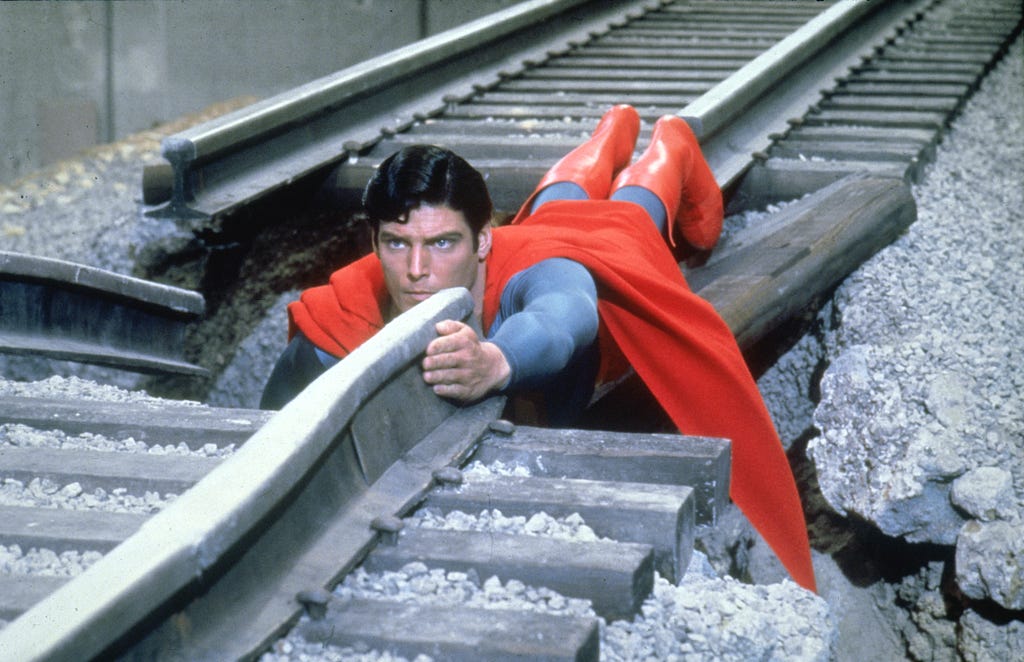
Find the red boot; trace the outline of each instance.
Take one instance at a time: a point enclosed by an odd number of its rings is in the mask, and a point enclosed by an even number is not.
[[[520,223],[529,216],[534,199],[538,193],[551,184],[562,182],[572,182],[582,187],[590,199],[606,199],[610,190],[611,181],[619,171],[629,163],[632,157],[640,127],[640,119],[636,110],[630,105],[616,105],[606,112],[595,129],[590,139],[570,152],[553,166],[542,178],[536,188],[513,219],[512,224]]]
[[[635,163],[621,172],[612,184],[612,191],[628,186],[641,186],[653,192],[666,206],[669,245],[675,248],[677,231],[686,242],[699,249],[708,250],[714,246],[721,232],[724,212],[721,191],[702,153],[696,137],[686,122],[678,116],[666,115],[659,119],[654,128],[650,144],[647,149]]]

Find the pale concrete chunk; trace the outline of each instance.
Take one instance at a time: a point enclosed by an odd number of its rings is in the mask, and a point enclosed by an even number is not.
[[[477,609],[364,600],[332,601],[324,620],[301,623],[297,629],[307,641],[328,643],[339,646],[365,645],[372,649],[391,652],[411,659],[422,652],[436,659],[457,662],[500,662],[516,660],[550,660],[597,661],[599,657],[599,633],[597,619],[554,615],[499,609]]]
[[[567,596],[591,600],[596,613],[608,619],[633,617],[653,588],[653,552],[649,545],[605,541],[578,542],[535,536],[475,532],[443,531],[410,527],[402,532],[397,545],[376,547],[365,561],[363,566],[372,571],[398,570],[408,563],[419,561],[430,567],[466,572],[473,568],[482,580],[495,575],[501,580],[517,579],[529,585],[547,587]]]
[[[527,516],[544,511],[555,518],[579,513],[597,535],[621,541],[648,544],[654,549],[657,569],[670,581],[677,581],[685,573],[692,551],[694,539],[694,501],[692,488],[681,486],[583,480],[504,476],[491,480],[478,479],[457,489],[436,490],[427,497],[426,505],[446,512],[457,510],[473,513],[494,508],[509,516]]]
[[[558,478],[563,477],[595,480],[682,485],[694,488],[696,524],[713,524],[729,500],[730,444],[726,439],[663,434],[641,434],[583,430],[551,429],[517,426],[511,436],[491,434],[484,438],[472,459],[486,464],[495,462],[518,463],[529,468],[532,476]]]

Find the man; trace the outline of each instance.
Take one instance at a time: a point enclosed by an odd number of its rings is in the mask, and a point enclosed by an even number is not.
[[[471,292],[482,337],[468,323],[441,321],[423,360],[423,378],[441,396],[468,402],[492,393],[537,394],[550,424],[565,425],[588,404],[596,384],[612,382],[632,366],[682,433],[730,438],[733,443],[732,498],[766,539],[797,582],[813,590],[814,580],[803,516],[792,475],[771,420],[728,327],[708,304],[690,291],[667,245],[681,240],[706,250],[715,244],[722,225],[722,195],[689,127],[679,117],[667,116],[657,121],[647,150],[630,166],[641,120],[632,106],[616,106],[606,113],[590,139],[563,158],[546,174],[509,227],[490,228],[491,202],[481,175],[455,154],[429,145],[406,148],[386,159],[365,188],[364,203],[373,235],[374,253],[332,274],[329,284],[309,289],[289,307],[291,341],[269,380],[262,405],[280,407],[310,381],[371,336],[389,320],[441,289],[461,285]]]

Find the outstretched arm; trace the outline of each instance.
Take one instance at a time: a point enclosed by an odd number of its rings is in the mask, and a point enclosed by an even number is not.
[[[440,337],[429,344],[423,365],[425,381],[440,395],[467,401],[474,400],[495,391],[539,388],[559,374],[585,351],[596,339],[598,324],[596,287],[590,274],[577,262],[556,258],[542,261],[512,278],[501,296],[501,310],[487,340],[481,340],[471,328],[459,322],[448,321],[437,324]]]

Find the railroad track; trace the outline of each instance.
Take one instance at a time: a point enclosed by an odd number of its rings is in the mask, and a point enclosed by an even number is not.
[[[60,260],[0,251],[0,353],[29,354],[96,364],[117,366],[139,371],[192,375],[204,375],[207,370],[184,360],[184,334],[186,325],[202,316],[205,299],[195,293]]]
[[[153,517],[72,517],[20,507],[4,508],[5,540],[19,544],[100,549],[108,554],[73,582],[3,576],[4,615],[20,617],[0,632],[0,650],[25,658],[79,659],[112,652],[140,657],[246,657],[262,649],[306,610],[305,637],[338,643],[361,641],[402,651],[432,650],[445,657],[513,654],[596,659],[596,620],[506,614],[428,611],[333,599],[323,592],[364,558],[368,567],[391,568],[449,546],[449,558],[430,556],[430,564],[488,572],[551,584],[564,577],[563,591],[591,599],[601,617],[630,617],[649,590],[653,570],[676,579],[685,569],[696,525],[711,525],[727,491],[728,445],[722,440],[514,428],[498,420],[500,400],[458,410],[426,393],[413,367],[437,318],[466,315],[466,297],[454,292],[436,297],[331,372],[279,414],[177,406],[127,407],[7,400],[4,421],[75,433],[115,430],[152,440],[179,439],[188,445],[241,445],[230,460],[109,459],[2,448],[0,466],[11,481],[48,475],[54,483],[107,488],[130,477],[143,489],[186,492]],[[609,103],[632,100],[646,119],[677,111],[692,122],[733,208],[811,193],[808,197],[733,238],[699,267],[685,269],[693,288],[713,303],[747,349],[900,233],[915,215],[906,184],[917,177],[949,120],[1002,49],[1021,31],[1020,6],[994,1],[981,16],[974,4],[951,2],[894,3],[866,12],[867,3],[745,4],[780,16],[740,22],[730,3],[636,3],[625,18],[578,3],[530,3],[490,30],[477,26],[430,42],[431,88],[408,88],[417,57],[406,51],[382,59],[390,78],[367,66],[340,75],[327,103],[312,89],[256,107],[249,126],[242,114],[169,140],[164,150],[173,164],[175,185],[167,202],[150,210],[194,225],[220,221],[269,192],[303,177],[326,177],[332,187],[355,187],[385,154],[404,142],[439,142],[466,154],[488,176],[499,205],[512,210],[545,168],[578,141]],[[401,531],[401,517],[423,499],[444,509],[499,503],[510,512],[586,510],[585,520],[618,541],[583,552],[554,543],[545,552],[558,563],[528,565],[516,552],[523,543],[509,539],[494,566],[470,535]],[[469,458],[522,460],[534,470],[532,479],[430,489],[461,480],[458,470]],[[347,108],[359,131],[344,126],[307,150],[334,154],[318,162],[284,148],[318,135]],[[494,38],[515,40],[539,16],[544,38],[524,44],[533,57],[495,47]],[[723,36],[708,37],[707,11],[734,21]],[[425,638],[404,641],[395,635],[420,631],[426,621],[443,625]],[[505,641],[479,628],[501,628],[537,635]],[[675,469],[656,481],[640,456]],[[631,533],[615,511],[627,511],[644,524]],[[416,421],[390,415],[415,401]],[[465,651],[481,640],[496,646],[492,654]],[[586,501],[599,492],[617,505],[610,509]],[[477,49],[455,58],[456,36]],[[404,119],[378,125],[382,106]],[[440,90],[442,102],[427,110],[419,104]],[[260,149],[275,155],[270,166],[258,165]],[[382,80],[387,96],[377,98],[370,80]],[[482,50],[495,52],[496,61],[473,59]],[[543,543],[526,544],[535,561]],[[706,68],[678,64],[696,57]],[[409,616],[418,627],[395,626]]]

